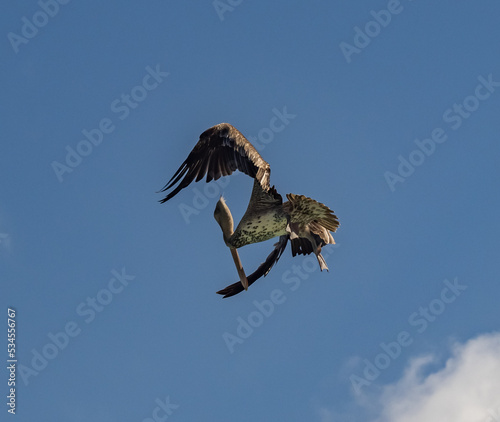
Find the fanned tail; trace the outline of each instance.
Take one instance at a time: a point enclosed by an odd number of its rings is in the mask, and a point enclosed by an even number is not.
[[[340,224],[336,215],[325,205],[303,195],[287,194],[288,201],[284,205],[285,212],[289,214],[290,220],[287,230],[290,234],[293,257],[299,254],[307,255],[313,253],[316,255],[320,269],[328,271],[328,267],[324,258],[321,254],[321,248],[328,244],[336,244],[331,233],[336,231]]]

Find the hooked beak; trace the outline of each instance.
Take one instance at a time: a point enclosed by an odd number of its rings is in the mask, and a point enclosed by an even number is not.
[[[231,253],[239,276],[240,277],[240,281],[245,290],[248,290],[248,281],[241,263],[237,249],[231,248],[230,249]]]

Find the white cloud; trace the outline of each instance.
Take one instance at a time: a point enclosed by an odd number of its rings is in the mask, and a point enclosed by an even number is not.
[[[402,379],[394,384],[384,387],[379,400],[383,410],[376,422],[440,422],[444,421],[465,422],[500,422],[500,332],[480,336],[463,344],[455,344],[452,349],[452,355],[441,370],[426,376],[421,375],[423,368],[435,359],[429,356],[411,361]]]
[[[381,388],[381,392],[375,395],[364,395],[358,398],[358,410],[362,413],[372,413],[371,418],[362,418],[378,422],[441,422],[445,421],[462,422],[500,422],[500,332],[478,336],[462,344],[457,343],[453,345],[450,357],[443,368],[431,373],[423,373],[430,363],[436,362],[435,356],[430,355],[413,359],[409,363],[402,378],[396,382]],[[334,409],[321,408],[318,412],[319,420],[334,422],[348,420],[345,416],[336,418]],[[372,409],[378,409],[377,414],[373,417]]]

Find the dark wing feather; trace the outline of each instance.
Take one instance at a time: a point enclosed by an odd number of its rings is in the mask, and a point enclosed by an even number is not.
[[[270,166],[260,155],[247,139],[235,128],[231,124],[221,123],[207,130],[200,135],[200,139],[186,159],[173,176],[160,192],[172,189],[165,198],[159,202],[165,203],[194,180],[198,183],[206,174],[206,181],[216,180],[223,176],[227,176],[238,170],[257,180],[266,192],[269,188]]]
[[[310,241],[306,238],[301,237],[297,237],[293,239],[291,239],[291,243],[292,255],[294,258],[297,254],[299,255],[304,254],[302,255],[307,255],[313,252],[313,246]]]
[[[275,247],[273,251],[269,255],[266,259],[258,268],[255,272],[247,276],[249,286],[257,280],[263,276],[267,275],[271,269],[278,261],[286,247],[289,236],[288,235],[280,236],[279,241],[274,245]],[[225,298],[233,296],[239,293],[244,290],[244,289],[240,281],[237,282],[217,292],[217,294],[221,294]]]

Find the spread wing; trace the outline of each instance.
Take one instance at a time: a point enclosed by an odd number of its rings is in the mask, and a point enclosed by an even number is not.
[[[321,270],[325,269],[329,270],[321,253],[321,248],[328,244],[336,244],[331,233],[336,231],[340,224],[336,215],[325,205],[302,195],[286,194],[288,200],[283,207],[285,211],[289,216],[289,222],[288,229],[291,242],[292,252],[292,256],[299,254],[307,255],[313,252],[316,256]]]
[[[263,276],[267,275],[271,269],[278,261],[286,247],[289,236],[288,235],[280,236],[279,241],[274,245],[274,249],[269,255],[266,259],[258,268],[255,272],[247,276],[249,286],[257,280]],[[233,296],[243,291],[244,289],[240,281],[239,281],[217,292],[217,294],[221,294],[225,298]]]
[[[206,182],[218,179],[222,176],[227,176],[238,170],[257,180],[266,192],[269,188],[270,166],[244,136],[238,130],[228,123],[221,123],[210,128],[201,134],[198,142],[181,166],[160,192],[164,192],[173,189],[159,202],[164,203],[170,199],[194,180],[198,183],[206,174]]]
[[[290,217],[290,223],[295,223],[301,226],[306,226],[316,222],[316,229],[323,228],[330,231],[335,232],[340,225],[337,216],[325,205],[303,195],[287,194],[286,196],[288,200],[284,205],[284,210]]]

